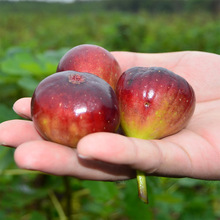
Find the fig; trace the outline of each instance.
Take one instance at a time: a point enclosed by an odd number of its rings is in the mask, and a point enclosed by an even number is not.
[[[119,126],[120,120],[119,108],[117,98],[115,93],[111,86],[105,81],[99,77],[93,74],[73,71],[62,71],[51,75],[42,80],[36,88],[33,94],[31,104],[31,111],[32,119],[37,130],[44,139],[71,147],[75,147],[81,138],[88,134],[96,132],[115,132]]]
[[[134,137],[144,139],[159,139],[177,133],[185,127],[193,114],[195,107],[195,94],[191,85],[182,77],[165,68],[159,67],[134,67],[125,71],[118,80],[116,91],[118,99],[121,118],[121,126],[124,134],[130,137]],[[144,202],[148,203],[145,180],[145,174],[141,171],[137,171],[137,176],[139,192],[139,196]]]
[[[115,90],[117,82],[122,72],[120,66],[117,61],[111,53],[107,50],[102,47],[96,45],[88,44],[83,44],[72,48],[62,57],[57,67],[57,72],[69,70],[72,70],[80,72],[86,72],[94,74],[98,76],[103,79],[111,85],[114,90]]]

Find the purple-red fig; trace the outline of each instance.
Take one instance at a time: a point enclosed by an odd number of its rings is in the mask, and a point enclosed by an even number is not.
[[[169,70],[161,67],[133,67],[133,68],[126,70],[119,79],[117,85],[116,92],[118,99],[121,118],[121,126],[126,136],[144,139],[159,139],[176,133],[183,129],[188,123],[195,109],[195,94],[193,88],[185,79]],[[141,171],[137,170],[137,178],[139,194],[140,199],[146,203],[148,203],[147,191],[146,186],[145,173]]]
[[[115,93],[111,86],[105,81],[99,77],[93,74],[73,71],[65,71],[56,73],[49,76],[42,80],[36,88],[32,97],[31,108],[32,119],[37,130],[44,139],[71,147],[75,147],[81,138],[88,134],[96,132],[115,132],[119,126],[120,120],[119,110],[117,98]]]
[[[129,69],[123,73],[118,82],[116,91],[118,97],[121,116],[121,125],[126,135],[129,136],[145,139],[158,139],[176,133],[185,127],[193,114],[195,107],[195,94],[192,87],[190,85],[184,78],[164,68],[158,67],[134,67]]]
[[[72,70],[80,72],[86,72],[94,74],[98,76],[103,79],[111,85],[114,90],[116,87],[117,82],[122,72],[119,64],[112,54],[107,50],[102,47],[96,45],[88,44],[83,44],[72,48],[62,57],[59,63],[57,68],[57,72],[69,70]]]

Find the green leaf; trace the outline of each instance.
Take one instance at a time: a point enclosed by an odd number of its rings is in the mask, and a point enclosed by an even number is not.
[[[8,74],[8,75],[19,76],[29,76],[31,75],[41,77],[41,78],[53,73],[57,72],[56,71],[57,66],[60,59],[66,51],[68,49],[61,49],[57,51],[47,51],[43,53],[35,54],[34,54],[30,51],[23,49],[24,50],[18,48],[14,49],[10,49],[1,63],[1,68],[2,72]]]
[[[35,80],[34,78],[28,77],[23,77],[19,80],[17,81],[19,82],[17,82],[19,86],[23,89],[28,91],[30,94],[28,95],[32,95],[32,94],[39,83],[39,80]]]
[[[7,168],[13,164],[14,164],[13,153],[15,152],[11,149],[6,147],[1,147],[0,145],[0,172],[4,171]]]
[[[90,191],[91,196],[95,199],[101,201],[105,202],[112,199],[117,195],[118,191],[116,184],[114,182],[110,182],[94,181],[84,181],[83,184],[84,187],[89,189]]]
[[[35,211],[31,213],[31,216],[29,220],[45,220],[48,218],[44,217],[46,216],[41,213],[36,211]]]
[[[185,187],[194,187],[198,185],[202,185],[200,184],[204,183],[204,180],[193,179],[187,178],[182,178],[178,180],[178,185]]]
[[[138,196],[137,180],[135,179],[127,181],[126,182],[126,186],[123,191],[124,193],[124,200],[126,205],[125,206],[125,210],[126,214],[130,217],[130,219],[140,220],[145,219],[153,219],[153,214],[151,210],[151,205],[152,207],[153,203],[151,200],[152,196],[151,191],[150,193],[148,189],[149,195],[148,193],[150,203],[148,205],[141,201]],[[147,181],[148,182],[150,182],[148,176]]]
[[[7,107],[5,104],[0,103],[0,123],[7,120],[12,119],[18,118],[18,117],[14,112],[12,109],[12,108]]]
[[[41,71],[41,67],[39,65],[36,61],[34,57],[30,52],[24,51],[18,51],[17,53],[15,52],[10,56],[8,56],[2,61],[1,66],[2,71],[10,75],[15,75],[24,76]]]

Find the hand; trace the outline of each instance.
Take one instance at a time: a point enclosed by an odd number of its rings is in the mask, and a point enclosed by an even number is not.
[[[6,146],[16,147],[14,158],[18,166],[25,169],[37,170],[56,175],[66,175],[73,176],[84,179],[103,180],[109,180],[114,181],[132,178],[136,176],[135,170],[142,170],[148,175],[187,177],[205,179],[220,179],[220,79],[220,56],[214,54],[199,52],[179,52],[156,54],[144,54],[124,52],[113,52],[113,54],[119,62],[123,71],[133,66],[159,66],[164,67],[182,76],[191,84],[195,91],[197,102],[195,112],[188,126],[177,134],[158,140],[144,140],[126,137],[118,134],[106,133],[97,133],[86,136],[79,143],[76,150],[71,148],[43,140],[36,131],[31,120],[18,120],[6,121],[0,125],[0,143]],[[24,98],[17,101],[14,105],[15,112],[27,119],[31,119],[30,112],[30,98]]]

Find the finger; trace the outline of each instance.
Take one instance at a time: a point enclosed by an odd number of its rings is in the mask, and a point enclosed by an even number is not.
[[[30,111],[31,103],[31,98],[22,98],[18,100],[14,103],[13,108],[13,110],[19,115],[24,118],[29,119],[31,118],[31,109]]]
[[[183,130],[174,135],[158,140],[145,140],[133,138],[128,138],[122,135],[106,133],[97,133],[86,136],[79,143],[77,149],[79,154],[86,158],[91,158],[114,164],[122,164],[127,165],[134,169],[141,170],[149,174],[162,176],[181,177],[189,177],[201,179],[220,179],[219,170],[220,166],[218,149],[213,146],[201,136],[187,129],[183,129]]]
[[[38,140],[42,139],[39,134],[36,130],[32,122],[30,121],[23,120],[19,120],[15,119],[17,120],[12,120],[4,122],[0,124],[0,144],[3,145],[7,146],[16,147],[25,142],[33,140]]]
[[[19,167],[25,169],[36,170],[47,173],[55,175],[64,175],[73,176],[81,179],[102,180],[112,180],[110,181],[128,179],[134,176],[134,172],[125,166],[114,166],[110,164],[98,161],[87,160],[79,158],[76,153],[76,149],[68,147],[54,143],[45,141],[41,141],[32,141],[21,145],[16,149],[14,157],[15,157],[15,161]]]
[[[192,172],[191,160],[185,150],[179,146],[173,143],[166,141],[159,140],[155,141],[149,141],[138,139],[132,138],[128,138],[124,136],[115,134],[100,133],[96,133],[85,137],[79,142],[77,150],[79,155],[86,158],[94,159],[99,160],[110,163],[117,164],[121,164],[128,165],[134,169],[141,170],[149,174],[159,175],[166,176],[190,176]]]

